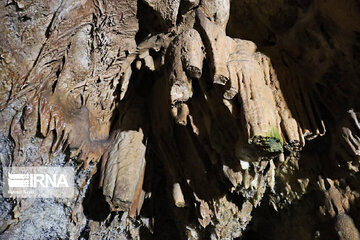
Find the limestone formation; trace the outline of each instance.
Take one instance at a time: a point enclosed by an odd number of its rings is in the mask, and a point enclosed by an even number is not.
[[[200,239],[292,239],[359,239],[360,207],[359,167],[360,159],[359,89],[360,8],[356,1],[276,1],[254,0],[249,1],[211,0],[126,0],[37,1],[8,0],[0,3],[1,29],[0,44],[0,174],[7,166],[72,166],[76,174],[74,199],[5,199],[0,193],[0,239]],[[39,220],[36,214],[44,215],[44,223]]]

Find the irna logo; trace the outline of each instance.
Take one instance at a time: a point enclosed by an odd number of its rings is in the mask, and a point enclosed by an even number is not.
[[[25,198],[72,198],[74,195],[74,169],[71,167],[14,167],[6,168],[5,166],[3,177],[3,193],[6,198],[20,197]]]
[[[16,174],[8,173],[8,186],[11,187],[31,187],[29,188],[36,187],[53,187],[57,188],[62,187],[69,187],[69,184],[65,175],[63,174]]]

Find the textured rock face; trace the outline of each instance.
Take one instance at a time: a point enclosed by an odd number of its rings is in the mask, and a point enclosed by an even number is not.
[[[0,14],[2,18],[0,44],[0,145],[1,169],[6,166],[72,166],[76,172],[76,197],[72,199],[6,199],[0,194],[0,234],[3,239],[51,238],[68,239],[232,239],[240,237],[247,239],[359,239],[359,189],[360,107],[356,92],[360,90],[359,73],[359,58],[360,8],[356,1],[346,1],[339,6],[338,1],[267,1],[263,0],[237,1],[222,0],[142,1],[89,0],[75,1],[13,1],[1,1]]]

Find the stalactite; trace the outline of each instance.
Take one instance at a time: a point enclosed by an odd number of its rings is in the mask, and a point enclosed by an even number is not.
[[[339,16],[324,17],[325,13],[336,11],[324,7],[326,3],[309,3],[316,11],[307,9],[307,3],[275,1],[276,9],[270,3],[258,0],[252,2],[221,0],[135,1],[96,0],[49,2],[34,1],[34,6],[19,0],[13,0],[0,7],[5,24],[0,26],[4,36],[0,36],[0,123],[0,141],[3,131],[12,142],[8,166],[71,165],[77,172],[77,197],[69,206],[73,235],[79,238],[87,231],[94,239],[97,231],[105,231],[120,223],[129,236],[139,236],[144,226],[150,234],[168,239],[175,237],[193,239],[232,239],[243,235],[255,211],[267,204],[278,211],[301,199],[320,193],[325,205],[320,207],[320,212],[334,221],[333,228],[344,239],[358,239],[359,235],[350,206],[359,198],[355,181],[359,168],[360,129],[357,96],[347,97],[346,90],[353,94],[358,89],[357,76],[356,58],[348,53],[360,49],[356,44],[342,53],[345,42],[359,37],[356,29],[349,31],[335,23]],[[14,209],[13,218],[17,218],[22,199],[16,199],[20,202]],[[12,230],[8,225],[0,226],[0,232]],[[60,163],[56,157],[62,154],[66,160]],[[289,7],[289,13],[282,11],[280,5]],[[93,204],[97,213],[88,214]],[[343,63],[337,63],[339,56],[345,56]],[[245,40],[244,32],[249,32],[250,40]],[[340,36],[330,40],[329,33]],[[29,146],[36,146],[37,151],[29,150]],[[335,82],[341,78],[345,84]]]

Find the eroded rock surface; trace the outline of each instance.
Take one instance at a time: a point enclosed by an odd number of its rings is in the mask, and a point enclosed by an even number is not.
[[[2,238],[11,239],[44,238],[75,239],[219,239],[250,238],[253,233],[257,239],[334,239],[359,239],[359,213],[359,159],[360,135],[358,90],[360,69],[358,63],[360,22],[358,18],[360,7],[353,1],[347,1],[334,8],[336,1],[253,1],[205,0],[158,1],[72,0],[42,2],[13,0],[1,2],[0,15],[4,21],[1,25],[0,48],[0,146],[1,168],[9,166],[72,166],[76,172],[76,195],[75,199],[53,200],[4,199],[0,194],[0,233]],[[291,226],[304,219],[309,220],[297,229]]]

